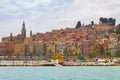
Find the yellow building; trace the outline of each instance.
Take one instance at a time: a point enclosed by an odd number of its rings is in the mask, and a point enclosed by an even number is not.
[[[2,43],[8,43],[10,39],[10,37],[3,37],[2,39]]]
[[[14,49],[14,55],[17,56],[24,56],[25,54],[25,44],[15,44]]]
[[[53,54],[55,51],[55,45],[52,43],[47,43],[47,53],[49,54]]]
[[[94,24],[94,29],[96,30],[105,29],[103,30],[108,30],[112,29],[112,26],[110,26],[107,24]]]
[[[32,38],[30,37],[24,39],[24,43],[26,44],[30,42],[32,42]]]

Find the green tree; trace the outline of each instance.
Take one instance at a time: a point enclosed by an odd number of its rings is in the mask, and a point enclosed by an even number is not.
[[[116,26],[115,25],[116,20],[113,18],[106,18],[100,17],[99,21],[102,23],[106,23],[112,26]]]
[[[104,58],[107,58],[112,56],[111,53],[112,52],[107,52],[104,54]]]
[[[93,52],[92,52],[88,54],[88,58],[90,58],[91,59],[96,57],[96,54]]]
[[[120,24],[116,25],[119,26],[120,26]]]
[[[119,27],[116,31],[117,34],[120,34],[120,29]]]
[[[91,25],[93,26],[94,25],[94,21],[91,21]]]
[[[104,23],[108,23],[108,19],[106,18],[104,18]]]
[[[84,60],[84,55],[83,57],[80,53],[78,56],[79,61],[80,60]]]
[[[116,47],[116,49],[115,53],[112,54],[112,57],[120,57],[120,47],[119,43]]]
[[[114,18],[108,18],[108,24],[112,26],[114,26],[116,21]]]
[[[102,23],[103,23],[103,17],[100,17],[99,21]]]
[[[120,57],[120,52],[117,52],[113,54],[113,57]]]
[[[114,33],[114,30],[112,29],[108,31],[110,32],[108,33]]]
[[[78,21],[76,27],[74,28],[80,28],[81,27],[81,23],[82,22]]]

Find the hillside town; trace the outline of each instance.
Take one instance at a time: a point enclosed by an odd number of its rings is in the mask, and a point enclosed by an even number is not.
[[[107,22],[104,22],[104,18],[100,18],[100,22],[97,24],[93,21],[88,25],[81,24],[80,20],[75,27],[76,28],[57,29],[52,30],[51,32],[41,33],[32,34],[32,31],[30,31],[30,35],[28,38],[26,35],[27,30],[26,29],[25,22],[23,22],[22,27],[21,34],[14,36],[11,32],[9,36],[3,37],[1,42],[0,43],[0,60],[32,60],[36,61],[41,60],[48,60],[46,61],[54,60],[58,59],[70,62],[75,62],[79,60],[86,61],[97,61],[97,59],[101,59],[108,60],[112,61],[114,58],[120,58],[120,25],[115,25],[115,19],[110,18]]]

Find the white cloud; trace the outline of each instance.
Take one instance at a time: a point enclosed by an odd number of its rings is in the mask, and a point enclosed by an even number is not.
[[[57,28],[74,27],[77,21],[80,20],[81,20],[81,22],[86,24],[91,23],[89,22],[93,20],[98,23],[99,17],[112,17],[116,18],[118,24],[119,22],[120,24],[120,10],[119,12],[120,6],[120,1],[118,0],[70,0],[67,1],[63,0],[15,0],[17,1],[11,0],[1,0],[0,5],[0,16],[3,15],[5,16],[5,21],[10,24],[9,25],[3,24],[0,23],[1,25],[9,28],[10,27],[11,32],[14,32],[14,26],[15,27],[20,27],[21,30],[21,27],[22,21],[25,20],[26,24],[27,31],[33,30],[34,34],[36,32],[43,32],[50,31],[53,29]],[[4,15],[10,16],[10,20],[7,20],[7,17]],[[16,30],[15,34],[19,33],[20,32]],[[5,23],[4,20],[0,20],[1,21]],[[5,29],[4,29],[0,31],[5,31]],[[15,2],[12,2],[13,1]],[[18,28],[15,28],[16,29]]]
[[[30,8],[35,7],[41,4],[47,4],[51,2],[51,0],[31,0],[33,1],[27,0],[17,0],[16,3],[17,4],[21,6],[22,7],[26,8]]]
[[[16,11],[18,9],[16,5],[14,5],[11,3],[10,2],[10,1],[5,0],[1,0],[0,5],[1,10],[0,8],[0,15],[1,13],[5,14],[7,12]]]

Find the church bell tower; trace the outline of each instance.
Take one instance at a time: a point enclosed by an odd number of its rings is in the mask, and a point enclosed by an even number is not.
[[[23,21],[21,33],[21,36],[24,38],[26,38],[26,31],[25,26],[25,22]]]

